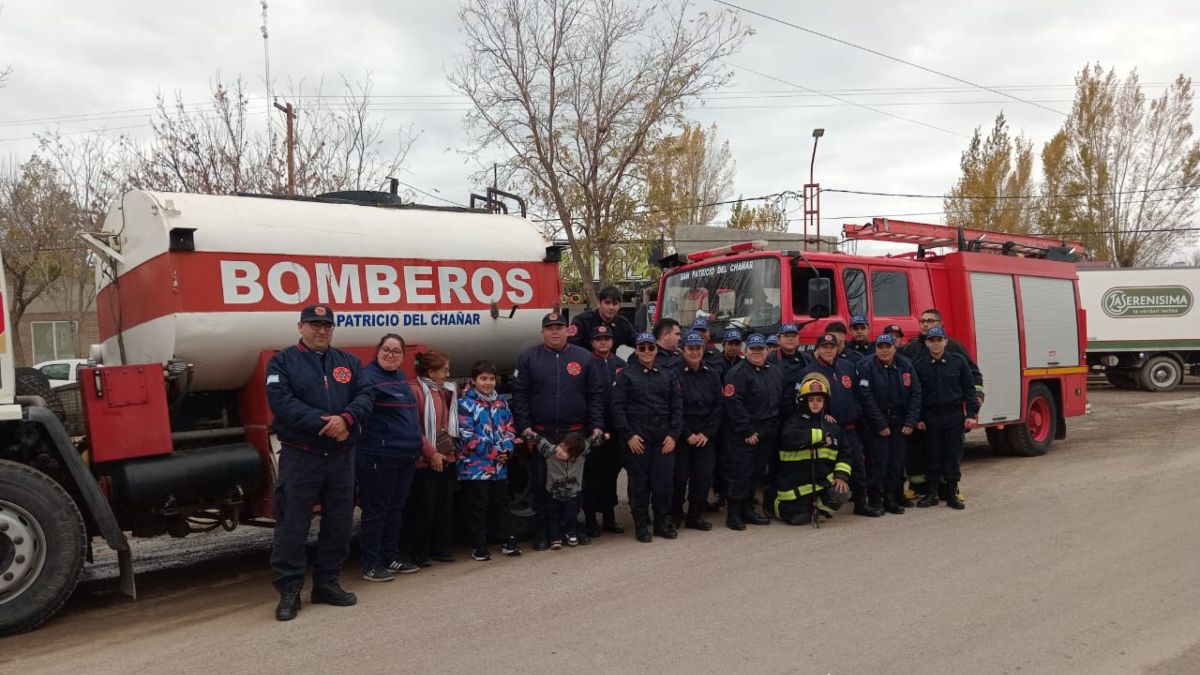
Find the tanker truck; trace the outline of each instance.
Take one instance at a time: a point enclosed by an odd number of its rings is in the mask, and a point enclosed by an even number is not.
[[[369,361],[383,332],[400,332],[408,341],[405,369],[422,344],[447,352],[456,371],[465,372],[475,360],[487,358],[510,371],[521,348],[537,341],[541,315],[560,305],[559,249],[524,217],[477,209],[355,202],[343,199],[200,195],[131,191],[112,204],[100,232],[82,235],[94,255],[100,343],[92,348],[95,366],[81,370],[78,394],[83,416],[82,435],[71,436],[47,402],[48,389],[21,390],[6,341],[7,305],[0,314],[0,635],[32,629],[53,615],[73,593],[97,536],[119,555],[122,593],[136,597],[131,549],[126,536],[187,535],[192,532],[271,522],[271,498],[278,451],[265,394],[265,365],[277,349],[295,342],[298,312],[309,303],[330,303],[337,311],[335,345]],[[1,278],[0,299],[7,300]]]

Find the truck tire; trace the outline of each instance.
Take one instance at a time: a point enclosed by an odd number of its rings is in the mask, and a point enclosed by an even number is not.
[[[53,616],[69,598],[80,578],[86,553],[86,531],[83,519],[75,503],[62,486],[43,473],[23,464],[0,460],[0,636],[31,630]]]
[[[1048,387],[1040,383],[1032,383],[1029,388],[1024,423],[1011,426],[1006,429],[1007,439],[1013,455],[1031,457],[1044,455],[1049,449],[1056,434],[1058,417],[1056,401]]]
[[[1173,390],[1183,381],[1183,367],[1177,360],[1170,356],[1160,355],[1148,359],[1137,373],[1137,379],[1142,388],[1151,392],[1168,392]]]
[[[1132,372],[1128,370],[1121,370],[1110,368],[1105,368],[1104,375],[1107,381],[1114,387],[1124,389],[1135,389],[1140,387],[1140,383]]]
[[[39,396],[45,400],[48,408],[54,412],[61,420],[65,420],[65,412],[59,396],[52,388],[46,375],[37,369],[29,367],[19,367],[14,369],[15,390],[17,395],[28,395]]]
[[[993,454],[1000,455],[1007,455],[1014,454],[1008,440],[1005,429],[990,427],[986,427],[985,430],[988,442]]]

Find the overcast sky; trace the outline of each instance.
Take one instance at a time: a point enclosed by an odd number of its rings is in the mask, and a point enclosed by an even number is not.
[[[747,197],[800,188],[807,180],[812,128],[825,128],[816,159],[816,179],[826,188],[942,195],[957,177],[959,156],[976,125],[989,129],[999,110],[1039,148],[1061,124],[1063,116],[752,16],[744,17],[757,31],[730,63],[945,130],[940,131],[807,92],[738,69],[734,82],[689,113],[698,122],[716,123],[736,159],[735,192]],[[105,128],[115,133],[144,134],[156,91],[181,91],[186,102],[203,103],[216,72],[229,79],[242,74],[255,96],[265,96],[261,9],[258,0],[209,0],[188,2],[8,0],[0,14],[0,64],[14,68],[7,87],[0,91],[0,157],[26,158],[35,148],[31,134],[57,125],[65,134]],[[1089,0],[978,2],[829,3],[745,0],[746,7],[1065,112],[1071,107],[1073,76],[1091,60],[1124,72],[1137,67],[1148,95],[1157,95],[1175,75],[1200,75],[1200,13],[1192,2]],[[326,80],[332,94],[341,72],[355,79],[370,70],[376,82],[376,112],[394,130],[411,124],[422,131],[402,180],[455,201],[464,201],[471,187],[468,176],[496,152],[469,155],[461,125],[463,102],[447,88],[444,72],[462,47],[455,2],[320,2],[316,0],[271,0],[269,10],[271,77],[277,83]],[[840,227],[844,216],[911,214],[913,220],[940,221],[940,200],[829,194],[822,196],[826,228]],[[711,0],[696,0],[698,9],[720,10]],[[259,121],[268,115],[264,98]]]

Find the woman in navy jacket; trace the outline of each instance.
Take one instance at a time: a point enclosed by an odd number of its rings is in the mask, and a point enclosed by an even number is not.
[[[389,333],[379,343],[375,359],[362,370],[368,385],[375,393],[374,408],[364,427],[356,448],[356,474],[360,504],[362,509],[360,542],[364,579],[371,581],[390,581],[394,572],[408,573],[420,570],[414,563],[401,563],[399,550],[403,511],[413,480],[416,459],[420,456],[423,444],[416,399],[401,367],[405,346],[402,336]]]

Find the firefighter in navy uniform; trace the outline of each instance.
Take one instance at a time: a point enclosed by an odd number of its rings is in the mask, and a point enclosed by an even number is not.
[[[598,537],[602,531],[618,534],[624,533],[624,528],[616,522],[615,509],[618,503],[617,482],[623,464],[619,439],[612,438],[611,393],[617,376],[627,363],[613,354],[614,342],[612,330],[608,325],[602,324],[593,329],[591,342],[594,364],[600,369],[605,387],[605,427],[608,431],[605,442],[591,450],[584,465],[583,498],[586,537]],[[597,513],[602,517],[602,525],[597,522]]]
[[[820,513],[830,518],[850,497],[849,479],[851,475],[850,452],[841,441],[839,422],[828,418],[831,384],[820,373],[811,373],[803,377],[796,390],[794,414],[789,415],[783,425],[780,438],[779,463],[773,486],[763,492],[764,508],[772,515],[792,525],[808,524]]]
[[[615,286],[609,285],[601,289],[598,295],[599,304],[597,308],[584,311],[573,319],[568,330],[569,342],[586,350],[591,348],[590,341],[595,328],[600,325],[608,325],[614,340],[614,349],[622,345],[632,347],[637,333],[630,321],[619,314],[621,302],[621,291]]]
[[[926,472],[928,485],[938,489],[928,489],[917,503],[918,507],[936,506],[940,495],[954,509],[966,508],[958,492],[966,431],[976,428],[980,404],[969,367],[964,359],[947,349],[948,337],[940,326],[929,329],[925,336],[928,353],[917,358],[913,365],[921,384],[922,407],[918,428],[923,430],[928,464]]]
[[[678,322],[670,318],[663,318],[654,323],[652,334],[657,348],[655,359],[655,364],[659,367],[677,371],[682,364],[681,353],[679,349],[681,328]],[[628,365],[635,365],[639,360],[636,351],[627,358]]]
[[[603,434],[606,389],[605,374],[590,352],[568,343],[567,326],[562,314],[553,311],[542,318],[542,343],[524,350],[518,357],[512,385],[512,410],[516,428],[524,438],[535,432],[553,444],[559,443],[564,435],[572,431],[595,437]],[[532,448],[521,457],[528,468],[533,511],[539,528],[534,540],[534,551],[549,549],[549,524],[546,517],[549,494],[546,489],[546,460]]]
[[[717,357],[714,361],[706,359],[706,363],[718,373],[723,380],[726,374],[735,366],[743,360],[742,349],[743,342],[741,332],[735,329],[727,329],[724,334],[722,345]],[[705,510],[712,513],[718,512],[726,503],[725,497],[728,489],[728,480],[725,469],[726,465],[725,459],[727,447],[727,435],[723,429],[719,436],[716,451],[716,464],[713,476],[712,490],[715,498],[713,503],[706,505]]]
[[[674,511],[676,518],[683,519],[685,527],[702,531],[711,530],[712,524],[703,519],[703,513],[712,483],[716,460],[716,448],[723,409],[722,380],[717,371],[704,363],[705,340],[699,333],[693,332],[684,337],[683,357],[684,363],[678,372],[683,398],[683,429],[676,452],[675,466]]]
[[[917,499],[927,494],[929,483],[927,479],[928,455],[925,445],[925,433],[919,430],[910,441],[910,448],[907,454],[907,472],[912,498]],[[935,327],[945,330],[941,312],[935,308],[930,308],[923,311],[920,316],[920,333],[901,350],[902,354],[914,362],[918,359],[929,355],[930,351],[926,343],[928,331]],[[963,345],[955,340],[947,338],[945,347],[948,352],[959,356],[967,362],[978,398],[981,403],[984,398],[984,385],[982,373]],[[907,493],[901,498],[906,501],[911,501]]]
[[[845,359],[838,358],[839,342],[835,334],[827,333],[820,336],[815,343],[815,359],[813,364],[798,374],[796,381],[789,384],[788,391],[794,394],[803,378],[814,373],[823,376],[830,384],[830,413],[838,422],[841,432],[840,438],[849,455],[852,468],[849,478],[853,499],[855,503],[854,514],[876,518],[885,514],[881,508],[868,504],[867,473],[863,444],[860,434],[862,412],[858,384],[858,373],[856,365]]]
[[[851,317],[850,328],[850,332],[851,338],[846,348],[857,353],[861,356],[871,356],[874,352],[874,343],[870,340],[869,331],[869,323],[865,316],[861,315],[855,315]]]
[[[778,445],[780,404],[784,385],[780,367],[768,362],[766,338],[756,332],[748,337],[746,358],[725,374],[723,391],[725,402],[725,475],[728,481],[727,496],[728,501],[726,525],[731,529],[744,531],[746,524],[769,525],[769,519],[755,511],[752,501],[756,484],[763,475]]]
[[[798,325],[792,323],[782,324],[778,334],[779,344],[779,350],[770,356],[770,360],[781,367],[784,382],[789,383],[794,381],[799,373],[812,364],[814,358],[811,354],[800,349]],[[794,407],[789,402],[788,407]]]
[[[707,318],[700,317],[695,319],[691,325],[689,332],[694,332],[699,334],[705,340],[705,345],[703,354],[704,362],[712,368],[717,369],[718,374],[722,373],[720,361],[723,357],[723,351],[722,347],[715,344],[710,344],[710,333]]]
[[[825,332],[834,335],[838,342],[838,347],[837,358],[851,363],[855,363],[862,358],[862,355],[855,351],[848,348],[846,325],[839,321],[833,321],[827,325]]]
[[[903,514],[906,508],[899,504],[896,497],[904,482],[904,458],[907,440],[914,430],[919,419],[921,400],[920,384],[908,359],[896,353],[895,338],[887,332],[876,339],[876,355],[859,363],[859,393],[864,412],[864,430],[862,435],[866,450],[869,505],[894,514]]]
[[[709,363],[710,367],[714,365],[723,378],[730,370],[744,359],[742,350],[743,344],[743,338],[741,332],[736,329],[730,329],[725,332],[719,358]]]
[[[372,411],[374,394],[360,376],[361,360],[331,346],[335,316],[331,307],[317,304],[302,309],[299,325],[300,342],[274,354],[266,369],[266,395],[274,418],[273,426],[281,445],[272,502],[276,524],[270,561],[275,574],[274,583],[280,594],[275,619],[283,621],[295,618],[301,606],[300,595],[307,565],[306,546],[314,505],[321,504],[322,510],[313,574],[312,602],[343,606],[355,605],[356,597],[338,585],[339,570],[348,557],[353,525],[355,472],[353,448],[364,421]]]
[[[637,364],[627,365],[619,374],[611,396],[614,426],[626,448],[625,457],[630,507],[634,517],[637,541],[645,543],[652,541],[649,515],[652,506],[654,515],[653,535],[669,539],[678,538],[671,515],[674,481],[674,451],[677,439],[682,430],[683,417],[682,398],[677,371],[659,366],[654,359],[657,347],[653,333],[641,333],[636,340]]]

